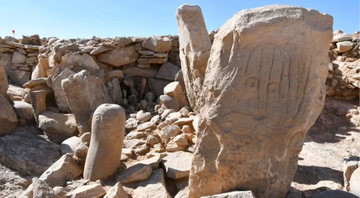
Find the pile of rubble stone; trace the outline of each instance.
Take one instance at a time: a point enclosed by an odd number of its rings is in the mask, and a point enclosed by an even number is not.
[[[329,64],[329,72],[327,78],[326,84],[327,88],[326,92],[327,96],[330,96],[342,99],[353,99],[359,97],[360,79],[360,63],[359,58],[360,48],[360,32],[351,35],[342,33],[344,32],[339,30],[334,32],[334,36],[330,47],[329,55],[331,60],[331,64]]]

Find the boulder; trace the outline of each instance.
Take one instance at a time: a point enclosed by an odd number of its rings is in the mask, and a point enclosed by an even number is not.
[[[150,68],[144,69],[140,68],[136,66],[129,66],[122,69],[123,74],[126,75],[139,77],[148,78],[154,78],[157,74],[159,68],[156,66],[151,66]]]
[[[82,70],[86,70],[90,72],[91,74],[95,74],[100,68],[94,60],[93,57],[85,53],[85,54],[72,53],[68,58],[67,58],[65,63],[62,62],[62,64],[66,65],[66,67],[70,68],[73,70],[78,72]]]
[[[163,80],[154,78],[149,78],[148,81],[148,86],[150,90],[155,96],[157,98],[162,95],[165,93],[163,91],[165,86],[171,82],[167,80]]]
[[[167,63],[162,64],[159,71],[158,72],[156,76],[156,78],[161,79],[172,81],[176,80],[175,79],[176,74],[181,70],[181,68],[169,62],[165,62]]]
[[[82,144],[81,138],[77,137],[78,136],[75,136],[71,137],[63,141],[60,145],[61,154],[63,154],[63,155],[67,153],[74,153],[77,146]]]
[[[235,191],[231,192],[219,194],[207,196],[200,197],[203,198],[255,198],[255,197],[251,191]]]
[[[56,195],[52,188],[45,182],[37,178],[33,178],[32,180],[33,192],[33,198],[60,198],[60,197]]]
[[[164,158],[163,158],[162,162],[165,168],[166,175],[170,178],[176,180],[182,179],[184,178],[188,178],[189,176],[193,154],[191,153],[179,151],[179,152],[170,153]]]
[[[111,103],[111,99],[109,97],[105,86],[103,82],[102,78],[93,76],[86,70],[81,70],[83,71],[77,73],[70,76],[66,79],[62,80],[61,85],[67,97],[71,112],[74,114],[79,130],[80,134],[90,131],[90,127],[91,113],[96,110],[96,108],[102,104],[107,103]]]
[[[127,183],[143,181],[148,179],[152,173],[153,171],[152,167],[149,165],[139,163],[128,168],[119,173],[116,178],[117,181],[122,183],[123,184]]]
[[[49,111],[45,111],[40,114],[39,113],[39,118],[38,127],[43,130],[48,137],[53,140],[56,140],[57,142],[61,142],[68,138],[72,136],[77,135],[78,131],[78,130],[75,118],[73,114],[65,114],[57,113]]]
[[[19,119],[23,119],[27,121],[27,122],[31,122],[35,121],[33,112],[32,105],[26,102],[20,101],[14,101],[14,107],[13,105],[16,114]]]
[[[90,145],[87,156],[84,169],[84,179],[86,179],[94,181],[98,179],[107,179],[111,175],[115,173],[118,168],[120,164],[121,153],[125,130],[125,123],[126,119],[125,113],[122,107],[118,105],[114,104],[101,104],[95,111],[93,115],[92,122],[91,138]]]
[[[59,186],[63,186],[67,180],[72,180],[76,178],[81,175],[82,171],[82,169],[73,158],[73,154],[65,154],[53,164],[41,175],[39,179],[44,181],[51,187]]]
[[[350,178],[350,192],[360,197],[360,168],[357,168],[352,174]]]
[[[180,110],[179,109],[179,102],[176,98],[166,95],[161,95],[159,98],[161,104],[163,104],[166,108],[170,109],[174,109],[176,111]]]
[[[131,46],[119,48],[115,48],[114,50],[105,52],[97,56],[97,59],[101,62],[112,66],[117,67],[129,64],[134,62],[138,59],[139,55],[135,50],[134,46],[133,45]]]
[[[336,44],[336,45],[340,53],[343,53],[348,51],[352,49],[354,45],[351,41],[342,41],[337,43]]]
[[[1,108],[0,115],[0,135],[4,135],[9,132],[16,128],[17,126],[18,119],[11,104],[10,103],[4,96],[0,94],[0,104]]]
[[[179,102],[179,108],[181,108],[185,106],[189,106],[187,99],[184,92],[183,91],[181,86],[179,82],[170,82],[164,89],[164,94],[169,96],[172,97],[176,98]]]
[[[179,132],[180,134],[181,128],[179,126],[175,125],[170,125],[168,126],[167,126],[162,129],[161,128],[160,135],[161,139],[162,137],[163,142],[168,142],[170,139],[171,138],[175,137]]]
[[[26,58],[27,60],[26,56],[16,51],[15,51],[12,57],[12,61],[10,61],[14,64],[22,64],[26,63]]]
[[[277,197],[285,197],[297,168],[298,156],[308,129],[315,123],[323,108],[325,96],[325,82],[328,71],[328,51],[332,36],[333,17],[313,10],[290,6],[274,5],[254,9],[244,10],[236,14],[221,27],[215,37],[202,86],[199,101],[204,101],[201,106],[197,106],[194,110],[200,109],[197,139],[189,180],[189,198],[198,197],[222,193],[235,189],[250,189],[256,197],[268,198]],[[190,81],[192,85],[200,86],[199,80]],[[184,15],[185,7],[180,7],[178,13]],[[180,35],[180,46],[187,37]],[[196,24],[188,21],[187,27]],[[184,70],[184,77],[188,75]]]
[[[44,90],[38,90],[36,91],[30,91],[29,96],[30,94],[30,99],[33,110],[34,117],[37,123],[38,122],[39,122],[38,118],[40,113],[46,111],[46,91]]]
[[[145,122],[150,120],[152,116],[150,112],[146,112],[142,110],[140,111],[138,111],[136,115],[136,119],[141,122]]]
[[[143,41],[141,46],[147,49],[151,50],[155,52],[168,52],[171,48],[171,44],[172,46],[170,39],[167,37],[162,38],[160,37],[150,37]]]
[[[6,96],[7,95],[7,91],[9,87],[7,76],[4,68],[0,63],[0,94],[4,96]]]
[[[100,184],[90,184],[92,185],[87,185],[78,187],[78,188],[71,192],[66,194],[66,197],[77,198],[99,198],[103,197],[106,193],[106,192]]]
[[[167,192],[165,183],[164,178],[164,174],[162,169],[155,169],[148,180],[147,178],[147,180],[137,183],[137,188],[133,190],[132,195],[132,197],[137,198],[171,198],[170,194]]]
[[[66,94],[61,84],[63,80],[67,78],[73,74],[75,74],[75,72],[68,68],[65,68],[61,73],[52,79],[52,88],[54,92],[56,102],[58,109],[62,112],[67,113],[71,112]]]
[[[31,73],[29,71],[19,70],[21,69],[16,69],[14,70],[9,70],[7,73],[8,76],[13,83],[17,85],[22,85],[29,81],[31,77]]]
[[[202,12],[200,7],[196,5],[183,5],[178,8],[176,12],[176,16],[178,24],[179,35],[180,55],[181,65],[185,87],[187,94],[188,99],[190,106],[196,113],[200,113],[200,107],[203,102],[201,99],[200,94],[201,92],[208,60],[210,53],[211,43],[208,32],[206,28]]]
[[[113,50],[114,49],[113,47],[105,46],[100,46],[95,48],[90,52],[90,56],[91,55],[95,56],[107,51]]]
[[[0,137],[0,164],[5,166],[17,171],[21,173],[21,175],[33,177],[35,176],[38,177],[50,166],[57,160],[61,157],[58,145],[46,139],[42,136],[40,136],[41,132],[33,125],[24,125],[19,127],[10,135]]]
[[[128,196],[120,182],[117,182],[107,193],[104,197],[105,198],[128,198]]]
[[[352,37],[350,35],[342,33],[339,34],[335,35],[334,34],[332,41],[333,42],[338,42],[347,41],[351,41],[352,39]]]

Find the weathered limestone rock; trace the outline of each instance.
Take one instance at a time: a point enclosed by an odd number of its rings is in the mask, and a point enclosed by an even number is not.
[[[74,137],[71,137],[63,141],[60,146],[61,154],[72,153],[74,153],[77,146],[82,144],[82,142],[80,138],[76,136],[72,136]]]
[[[104,197],[105,198],[128,198],[128,196],[120,182],[117,182],[107,193]]]
[[[79,129],[80,134],[90,131],[90,127],[91,113],[96,110],[97,107],[104,103],[111,103],[111,99],[109,97],[105,86],[102,79],[99,77],[92,76],[88,71],[82,69],[82,71],[73,75],[66,79],[62,80],[62,87],[66,94],[71,111],[74,115]]]
[[[208,196],[204,196],[200,198],[255,198],[252,192],[250,191],[235,191],[231,192],[219,194]]]
[[[94,74],[100,69],[99,67],[91,56],[87,54],[83,54],[73,53],[67,58],[65,63],[62,63],[65,65],[75,71],[87,70],[88,71],[92,74]]]
[[[185,106],[189,106],[187,99],[184,92],[183,91],[181,86],[179,82],[171,82],[173,83],[169,83],[164,89],[164,94],[168,95],[168,96],[176,98],[179,102],[179,108],[181,108]]]
[[[175,75],[179,72],[181,68],[169,62],[166,62],[161,66],[159,71],[156,76],[156,78],[172,81],[176,80],[175,79]]]
[[[122,183],[122,184],[134,182],[147,180],[149,178],[153,171],[152,167],[149,165],[139,163],[139,164],[134,165],[124,170],[118,174],[116,180]]]
[[[75,118],[73,114],[65,114],[57,113],[49,111],[45,111],[40,114],[39,113],[38,122],[38,127],[43,130],[44,130],[45,134],[51,139],[62,142],[63,141],[67,138],[71,137],[72,136],[77,135],[78,129]]]
[[[325,96],[325,82],[329,63],[328,48],[332,38],[332,17],[314,10],[310,10],[298,7],[275,5],[242,11],[238,13],[221,27],[215,37],[207,67],[205,77],[200,96],[205,101],[201,107],[199,129],[189,182],[189,197],[194,198],[226,192],[235,189],[247,189],[252,190],[255,196],[264,198],[277,197],[285,197],[297,168],[298,155],[302,148],[304,138],[308,130],[315,122],[323,107]],[[184,6],[179,9],[178,14],[186,10]],[[183,41],[182,34],[180,34],[180,46]],[[191,84],[199,84],[194,79]],[[180,26],[180,32],[184,27]]]
[[[176,180],[184,178],[188,178],[191,166],[191,162],[193,157],[193,154],[186,152],[179,151],[181,152],[176,152],[168,154],[162,161],[164,165],[166,172],[167,176],[172,179]]]
[[[33,111],[32,109],[32,105],[28,103],[21,101],[14,101],[14,110],[16,114],[19,119],[23,119],[27,121],[28,122],[33,122],[35,120],[34,117]]]
[[[171,198],[170,194],[167,192],[165,183],[164,178],[164,174],[162,169],[155,169],[148,180],[144,181],[138,183],[138,187],[132,192],[132,197],[141,198]]]
[[[131,46],[120,48],[115,48],[114,50],[105,52],[97,56],[98,60],[103,63],[113,66],[117,67],[129,64],[135,62],[139,56],[139,55],[135,50],[134,46],[133,45]]]
[[[356,196],[360,196],[360,168],[357,168],[353,173],[350,178],[350,192],[356,195]]]
[[[0,135],[3,135],[9,132],[17,127],[18,118],[14,111],[14,110],[10,103],[4,96],[0,94],[0,105],[1,109],[0,114]]]
[[[100,184],[91,184],[93,185],[88,185],[79,187],[73,191],[69,193],[66,194],[66,197],[77,198],[101,198],[104,194],[105,196],[106,192],[102,187]]]
[[[124,110],[121,106],[114,104],[103,104],[98,107],[94,113],[92,121],[91,141],[86,160],[84,170],[84,179],[86,179],[94,181],[98,179],[106,179],[116,171],[120,164],[121,153],[125,130],[125,123],[126,119]]]
[[[10,61],[14,64],[22,64],[26,62],[26,56],[16,51],[15,51],[12,57],[12,61]]]
[[[45,182],[37,178],[33,178],[32,180],[33,192],[33,198],[60,198],[60,197],[56,195],[52,188]]]
[[[200,113],[200,107],[203,102],[201,99],[200,94],[202,87],[208,60],[210,54],[211,42],[205,24],[202,12],[199,6],[195,5],[183,5],[178,8],[176,15],[178,25],[179,35],[180,55],[183,77],[187,94],[188,99],[191,107],[196,113]]]
[[[71,180],[76,178],[81,175],[82,171],[82,169],[73,158],[73,154],[65,154],[45,171],[40,177],[39,179],[44,181],[51,187],[59,186],[63,186],[67,180]]]
[[[142,46],[147,49],[149,49],[155,52],[166,52],[170,50],[171,48],[171,42],[169,38],[167,37],[163,38],[159,37],[149,37],[144,41],[142,42]]]
[[[65,92],[61,85],[62,81],[62,80],[67,78],[73,74],[75,74],[75,72],[70,69],[66,68],[60,73],[60,74],[53,78],[52,83],[52,89],[54,90],[55,98],[58,109],[62,112],[67,113],[71,112],[70,109],[67,97]]]
[[[38,118],[40,113],[46,111],[46,91],[44,90],[38,90],[36,91],[30,91],[29,96],[30,94],[30,99],[33,110],[34,117],[37,123],[39,121]]]
[[[112,78],[111,81],[111,86],[113,87],[109,87],[107,88],[109,96],[114,104],[118,104],[121,105],[122,103],[122,91],[120,85],[119,79],[117,78]]]
[[[7,76],[4,68],[0,63],[0,94],[4,96],[6,96],[8,88],[9,88]]]

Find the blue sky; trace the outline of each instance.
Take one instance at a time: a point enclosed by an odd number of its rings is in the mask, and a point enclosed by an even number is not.
[[[353,33],[359,30],[359,0],[344,0],[340,1],[330,0],[189,0],[185,1],[179,0],[87,0],[0,0],[0,37],[12,35],[11,30],[15,29],[17,39],[23,35],[39,34],[42,37],[56,36],[60,38],[89,38],[93,36],[104,37],[127,36],[150,36],[157,35],[178,34],[177,25],[175,14],[176,8],[185,3],[195,4],[199,5],[202,9],[208,31],[217,29],[236,13],[244,9],[253,8],[273,4],[281,4],[301,6],[307,8],[312,8],[331,15],[334,17],[334,30],[340,29],[347,33]]]

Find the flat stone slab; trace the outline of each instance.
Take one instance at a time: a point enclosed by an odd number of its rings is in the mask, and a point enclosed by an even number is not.
[[[176,152],[168,154],[162,161],[162,163],[163,163],[168,177],[175,180],[189,177],[193,155],[193,154],[186,152],[179,151],[181,152]]]

